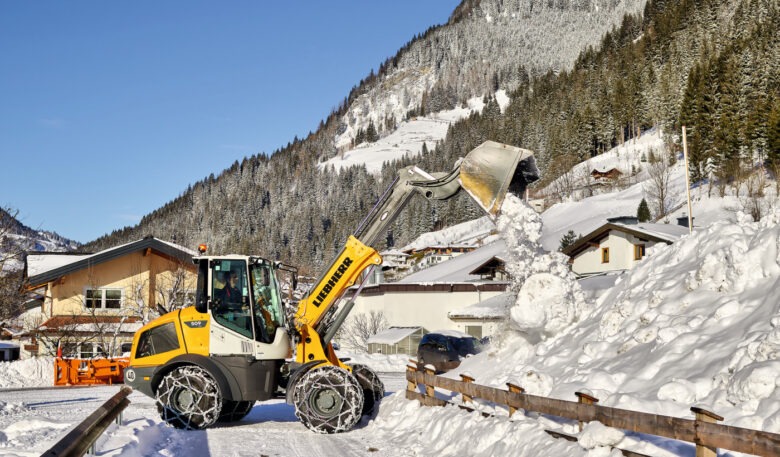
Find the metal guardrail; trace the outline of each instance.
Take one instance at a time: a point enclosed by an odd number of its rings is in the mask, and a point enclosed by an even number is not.
[[[474,384],[474,378],[462,375],[463,381],[437,376],[431,368],[419,371],[415,360],[412,365],[408,365],[406,374],[407,384],[406,398],[420,401],[424,406],[442,406],[449,403],[434,396],[434,388],[439,387],[462,395],[464,403],[472,402],[475,397],[509,407],[510,414],[519,409],[585,422],[598,421],[606,426],[694,443],[698,449],[696,455],[715,456],[718,448],[762,456],[777,456],[780,448],[780,434],[725,425],[716,423],[724,418],[714,413],[698,408],[691,408],[695,415],[695,420],[652,414],[597,405],[598,399],[578,392],[579,402],[569,401],[525,394],[521,387],[509,384],[506,390]],[[425,386],[425,393],[418,392],[418,385]]]
[[[81,457],[90,450],[94,453],[93,444],[114,420],[121,424],[121,412],[131,403],[127,398],[133,390],[127,386],[123,386],[120,391],[107,401],[46,452],[41,457]]]

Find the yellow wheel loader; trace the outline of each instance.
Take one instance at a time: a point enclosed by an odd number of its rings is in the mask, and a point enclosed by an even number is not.
[[[531,151],[488,141],[473,150],[448,173],[429,174],[414,166],[403,168],[337,257],[293,311],[286,313],[279,287],[278,273],[283,266],[260,257],[237,255],[217,256],[199,255],[193,260],[199,266],[195,306],[166,314],[147,324],[135,334],[129,367],[124,372],[126,384],[154,398],[162,419],[176,428],[203,429],[216,423],[241,420],[256,402],[283,395],[294,406],[297,417],[311,430],[322,433],[349,431],[363,416],[373,412],[384,395],[383,384],[371,369],[362,365],[350,365],[339,359],[334,351],[331,340],[350,312],[363,284],[352,294],[353,300],[342,300],[347,290],[368,270],[381,263],[381,257],[372,245],[384,236],[389,226],[413,195],[418,194],[427,199],[446,200],[464,189],[485,212],[495,218],[508,190],[521,195],[528,184],[538,179],[538,172]]]

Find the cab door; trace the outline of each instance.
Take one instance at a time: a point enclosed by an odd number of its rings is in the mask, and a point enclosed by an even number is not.
[[[212,355],[254,355],[254,334],[246,260],[242,259],[212,259],[209,263],[210,273],[210,304],[209,309],[212,316],[212,324],[210,328],[210,351]]]

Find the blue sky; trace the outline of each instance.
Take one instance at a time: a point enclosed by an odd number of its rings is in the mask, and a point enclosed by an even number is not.
[[[0,206],[18,210],[20,220],[29,227],[52,231],[84,243],[113,230],[139,222],[140,218],[181,194],[191,184],[230,166],[234,161],[261,152],[271,153],[297,136],[304,137],[342,101],[352,87],[417,34],[447,20],[457,0],[334,1],[279,2],[243,1],[217,2],[193,1],[136,2],[74,1],[0,2],[0,155],[2,166],[0,182]]]

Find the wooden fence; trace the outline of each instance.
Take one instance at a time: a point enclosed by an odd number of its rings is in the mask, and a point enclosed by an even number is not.
[[[508,384],[508,391],[476,384],[473,377],[461,375],[462,381],[438,376],[428,365],[421,372],[413,359],[406,372],[407,385],[406,398],[419,401],[426,406],[443,406],[450,403],[435,396],[433,388],[437,387],[461,394],[464,404],[477,398],[508,407],[510,415],[519,409],[579,421],[581,426],[585,422],[598,421],[607,426],[620,429],[695,443],[697,457],[716,457],[718,448],[762,456],[780,456],[780,434],[754,430],[719,424],[723,418],[711,412],[698,408],[690,408],[695,416],[693,420],[627,410],[597,405],[598,399],[584,393],[577,393],[579,401],[568,401],[525,394],[520,386]],[[424,385],[424,394],[418,390],[418,385]]]

